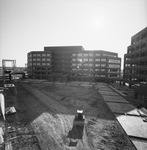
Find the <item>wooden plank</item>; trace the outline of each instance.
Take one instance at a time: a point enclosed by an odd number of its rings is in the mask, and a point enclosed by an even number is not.
[[[147,141],[140,140],[132,139],[131,140],[137,149],[138,150],[147,150]]]
[[[116,92],[120,94],[120,95],[125,97],[127,95],[118,90],[109,85],[108,87],[109,87],[115,91]]]
[[[142,121],[143,120],[139,117],[130,116],[120,115],[121,116],[117,116],[117,119],[120,123],[128,135],[131,136],[143,138],[146,138],[147,140],[147,123]]]
[[[125,103],[118,103],[106,102],[109,107],[110,108],[112,112],[116,113],[120,113],[124,114],[129,112],[135,109],[136,109],[133,105]]]
[[[140,110],[138,113],[137,107],[136,109],[132,110],[126,113],[128,114],[125,115],[135,115],[139,117],[140,117],[140,115],[144,117],[147,116],[145,113]],[[140,113],[139,114],[139,112],[140,112]]]
[[[102,95],[106,95],[117,96],[119,95],[115,92],[107,91],[98,90],[98,92]]]
[[[125,103],[130,103],[122,97],[120,96],[115,96],[103,95],[103,97],[104,101],[111,102]]]

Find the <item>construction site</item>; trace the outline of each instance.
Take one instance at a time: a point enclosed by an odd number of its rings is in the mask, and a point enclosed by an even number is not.
[[[1,98],[0,134],[0,149],[12,150],[88,150],[143,150],[147,149],[147,125],[146,121],[147,115],[147,110],[143,107],[138,107],[137,99],[135,102],[134,90],[126,86],[122,86],[116,83],[110,84],[102,82],[75,82],[50,82],[46,80],[28,79],[23,79],[23,74],[21,79],[15,78],[16,72],[10,74],[15,77],[12,80],[9,73],[9,77],[7,80],[5,75],[3,75],[4,79],[0,82]],[[2,70],[5,71],[5,65]]]

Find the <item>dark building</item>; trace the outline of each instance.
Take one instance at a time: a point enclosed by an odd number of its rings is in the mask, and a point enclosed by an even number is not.
[[[132,36],[131,40],[131,44],[127,49],[127,54],[124,55],[124,76],[123,74],[124,81],[132,84],[136,82],[142,82],[147,80],[147,27],[145,28],[133,36]]]
[[[72,53],[77,52],[81,52],[85,49],[81,46],[61,46],[59,47],[45,47],[44,50],[46,52],[51,52],[52,54],[52,72],[57,73],[67,73],[71,72],[71,68],[72,64],[71,60],[72,56]]]
[[[109,78],[114,79],[119,79],[120,77],[121,65],[121,58],[119,58],[117,53],[99,50],[88,50],[90,51],[84,50],[85,49],[81,46],[62,46],[60,47],[46,47],[45,46],[44,51],[35,51],[28,53],[28,75],[31,77],[45,79],[49,79],[51,74],[65,74],[70,76],[71,80],[84,80],[82,81],[88,80],[86,81],[93,80],[104,80]]]
[[[28,71],[28,76],[32,78],[45,79],[50,73],[51,75],[52,69],[52,55],[51,51],[31,51],[33,52],[29,52],[27,57],[28,61],[28,66],[27,73]]]

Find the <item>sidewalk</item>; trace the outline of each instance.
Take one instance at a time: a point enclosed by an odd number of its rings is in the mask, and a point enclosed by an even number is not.
[[[98,91],[101,95],[106,103],[109,107],[116,117],[116,118],[123,128],[127,134],[130,138],[130,139],[138,150],[143,150],[147,149],[147,122],[143,122],[142,117],[140,117],[140,115],[137,110],[136,107],[129,103],[125,98],[126,95],[120,91],[117,90],[111,86],[109,86],[105,83],[98,83],[98,84],[94,86],[96,87]],[[142,112],[140,113],[145,116],[147,115]]]

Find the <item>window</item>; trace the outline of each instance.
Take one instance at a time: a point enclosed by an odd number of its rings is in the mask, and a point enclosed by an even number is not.
[[[109,69],[108,72],[114,72],[119,73],[119,70],[117,69]]]
[[[51,56],[51,54],[47,54],[47,56]]]
[[[117,77],[117,74],[110,74],[110,77]]]
[[[46,56],[46,54],[42,54],[42,56]]]
[[[88,59],[86,58],[82,59],[85,61],[88,61]]]
[[[101,64],[101,67],[105,67],[107,65],[105,64]]]
[[[47,58],[47,61],[50,61],[50,58]]]
[[[36,58],[33,58],[33,61],[36,61]]]
[[[82,69],[85,71],[88,71],[88,69],[86,68]]]
[[[101,75],[101,77],[105,77],[105,75]]]
[[[119,68],[121,66],[119,65],[109,64],[109,67],[112,68]]]
[[[50,63],[47,63],[47,66],[50,66]]]
[[[37,56],[41,56],[41,54],[37,54]]]
[[[88,66],[88,64],[83,64],[84,66]]]
[[[100,69],[95,69],[95,71],[100,71]]]
[[[79,53],[78,56],[82,56],[82,53]]]
[[[96,53],[95,56],[100,56],[100,53]]]
[[[105,69],[101,69],[101,71],[105,71]]]
[[[101,61],[106,61],[106,59],[101,59]]]
[[[93,66],[94,65],[90,63],[89,66]]]
[[[144,43],[141,45],[141,49],[142,48],[146,47],[146,43]]]
[[[147,37],[147,33],[146,31],[143,35],[142,33],[141,39],[146,38]]]
[[[100,59],[95,59],[95,61],[100,61]]]
[[[110,59],[109,58],[109,63],[120,63],[120,60]]]
[[[94,54],[93,53],[89,53],[89,56],[94,56]]]
[[[82,64],[77,64],[77,66],[82,66]]]
[[[76,68],[72,68],[73,71],[76,71]]]
[[[95,73],[95,77],[100,77],[100,75],[96,74]]]
[[[96,67],[100,66],[100,64],[95,64],[95,68]]]
[[[126,58],[126,60],[131,60],[131,58]]]
[[[42,63],[43,66],[47,65],[45,64],[47,63]]]
[[[76,56],[75,52],[74,54],[73,52],[72,56]]]
[[[43,58],[42,57],[42,61],[45,61],[47,59]]]
[[[33,62],[32,61],[31,57],[30,59],[28,59],[29,62]]]
[[[37,61],[40,61],[42,59],[38,58],[37,57]]]
[[[82,59],[78,59],[79,62],[82,62]]]
[[[91,69],[90,67],[89,71],[93,71],[92,67]]]
[[[75,57],[74,59],[73,57],[72,61],[76,61]]]
[[[93,61],[92,57],[91,59],[90,57],[89,61]]]
[[[32,63],[28,63],[28,66],[32,66]]]
[[[32,54],[27,54],[29,55],[27,56],[31,58],[32,56]]]
[[[84,53],[84,56],[88,56],[88,54],[86,53]]]
[[[40,65],[40,63],[35,64],[38,65]]]
[[[72,66],[76,66],[75,62],[74,64],[73,62]]]
[[[115,55],[107,54],[103,54],[103,56],[113,57],[117,57]]]
[[[36,54],[33,54],[33,56],[36,56]]]

